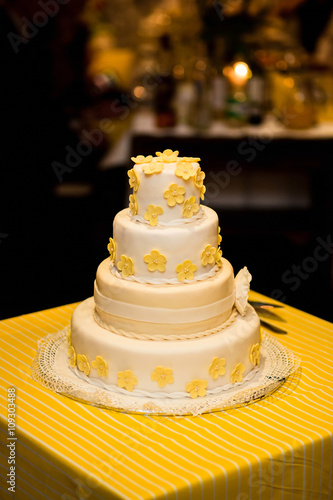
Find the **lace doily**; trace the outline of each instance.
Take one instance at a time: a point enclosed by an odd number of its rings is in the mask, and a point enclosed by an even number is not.
[[[142,414],[169,415],[198,415],[209,412],[224,410],[255,401],[274,391],[281,386],[290,375],[296,371],[301,361],[288,349],[283,346],[274,338],[264,333],[261,348],[261,360],[259,370],[254,374],[253,378],[241,384],[236,384],[230,389],[193,400],[186,398],[171,399],[161,398],[151,398],[118,393],[90,384],[75,375],[68,366],[67,328],[61,331],[47,336],[40,340],[37,353],[31,369],[32,378],[48,389],[76,400],[96,406],[119,411]]]

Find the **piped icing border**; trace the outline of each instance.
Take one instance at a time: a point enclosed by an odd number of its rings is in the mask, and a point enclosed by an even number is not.
[[[190,218],[176,219],[172,220],[168,222],[159,221],[157,225],[152,227],[158,227],[156,228],[165,227],[169,227],[185,225],[185,224],[192,223],[198,220],[206,218],[206,216],[201,208],[200,208],[198,213]],[[143,223],[147,225],[150,225],[149,221],[144,219],[143,217],[137,214],[135,215],[131,215],[131,211],[129,208],[128,213],[128,214],[131,220],[135,222]]]

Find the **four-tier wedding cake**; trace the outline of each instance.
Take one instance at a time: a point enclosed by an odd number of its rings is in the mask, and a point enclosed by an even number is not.
[[[232,264],[222,257],[220,229],[216,212],[200,203],[205,193],[204,174],[199,165],[200,158],[178,157],[178,151],[165,150],[153,156],[132,158],[134,166],[128,173],[130,186],[133,190],[128,207],[117,214],[113,224],[113,235],[108,244],[109,256],[98,267],[93,296],[81,303],[74,311],[68,341],[69,366],[77,375],[88,382],[123,395],[153,398],[195,398],[218,394],[250,378],[258,368],[260,357],[260,329],[259,318],[247,301],[251,276],[245,267],[234,279]]]

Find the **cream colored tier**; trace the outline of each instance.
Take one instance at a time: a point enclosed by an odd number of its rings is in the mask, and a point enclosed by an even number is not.
[[[259,318],[249,305],[245,317],[238,315],[235,322],[222,332],[198,339],[171,341],[152,341],[131,339],[112,333],[96,324],[93,318],[94,300],[91,298],[86,300],[77,307],[73,314],[71,328],[71,340],[80,369],[84,370],[90,381],[100,381],[126,393],[126,388],[121,380],[127,379],[129,389],[133,389],[133,394],[146,396],[169,395],[176,397],[190,397],[188,384],[195,380],[201,382],[201,386],[206,386],[207,393],[217,391],[230,385],[232,381],[241,381],[255,366],[259,345]],[[128,369],[131,373],[125,373]],[[100,377],[97,371],[98,366]]]
[[[197,267],[191,279],[196,279],[202,275],[206,275],[215,265],[215,258],[218,245],[218,218],[216,212],[209,208],[202,206],[204,216],[198,220],[181,226],[174,226],[154,227],[130,220],[127,209],[123,210],[116,215],[113,226],[113,238],[116,244],[115,263],[116,268],[123,255],[132,259],[134,267],[133,273],[136,278],[143,278],[152,283],[163,280],[171,280],[178,281],[177,266],[188,259]],[[159,260],[152,251],[158,251],[161,256],[161,266],[154,265],[154,259]],[[212,246],[206,251],[209,252],[203,255],[208,244]],[[150,272],[150,268],[155,269]]]
[[[143,218],[150,204],[161,207],[164,212],[158,218],[158,222],[168,222],[179,219],[186,222],[186,217],[184,218],[183,212],[186,200],[194,196],[198,209],[200,206],[200,187],[195,185],[195,176],[185,179],[176,175],[177,169],[182,168],[182,164],[191,171],[189,172],[195,172],[200,168],[198,163],[194,162],[182,162],[180,157],[177,162],[169,163],[158,162],[155,157],[151,163],[137,164],[133,167],[138,179],[138,188],[135,192],[137,203],[137,214]],[[162,172],[149,174],[150,169],[156,169],[156,165],[163,165]],[[169,205],[174,203],[174,207]],[[195,215],[199,212],[195,210]],[[173,185],[173,189],[169,188]],[[169,195],[169,198],[164,197]]]
[[[153,285],[128,281],[114,276],[110,271],[110,259],[106,259],[99,266],[97,272],[94,295],[97,313],[100,318],[100,324],[105,323],[114,328],[136,333],[153,335],[184,334],[201,332],[210,328],[216,328],[229,318],[235,299],[235,287],[233,270],[231,265],[226,259],[222,259],[222,267],[215,275],[208,279],[191,283],[180,283],[173,285]]]

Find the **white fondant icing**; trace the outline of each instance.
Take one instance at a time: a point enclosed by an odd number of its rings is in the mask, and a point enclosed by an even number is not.
[[[244,268],[240,270],[235,278],[236,295],[236,299],[235,304],[238,311],[244,317],[248,303],[248,296],[250,288],[250,284],[252,277],[247,268],[248,267],[244,267]]]

